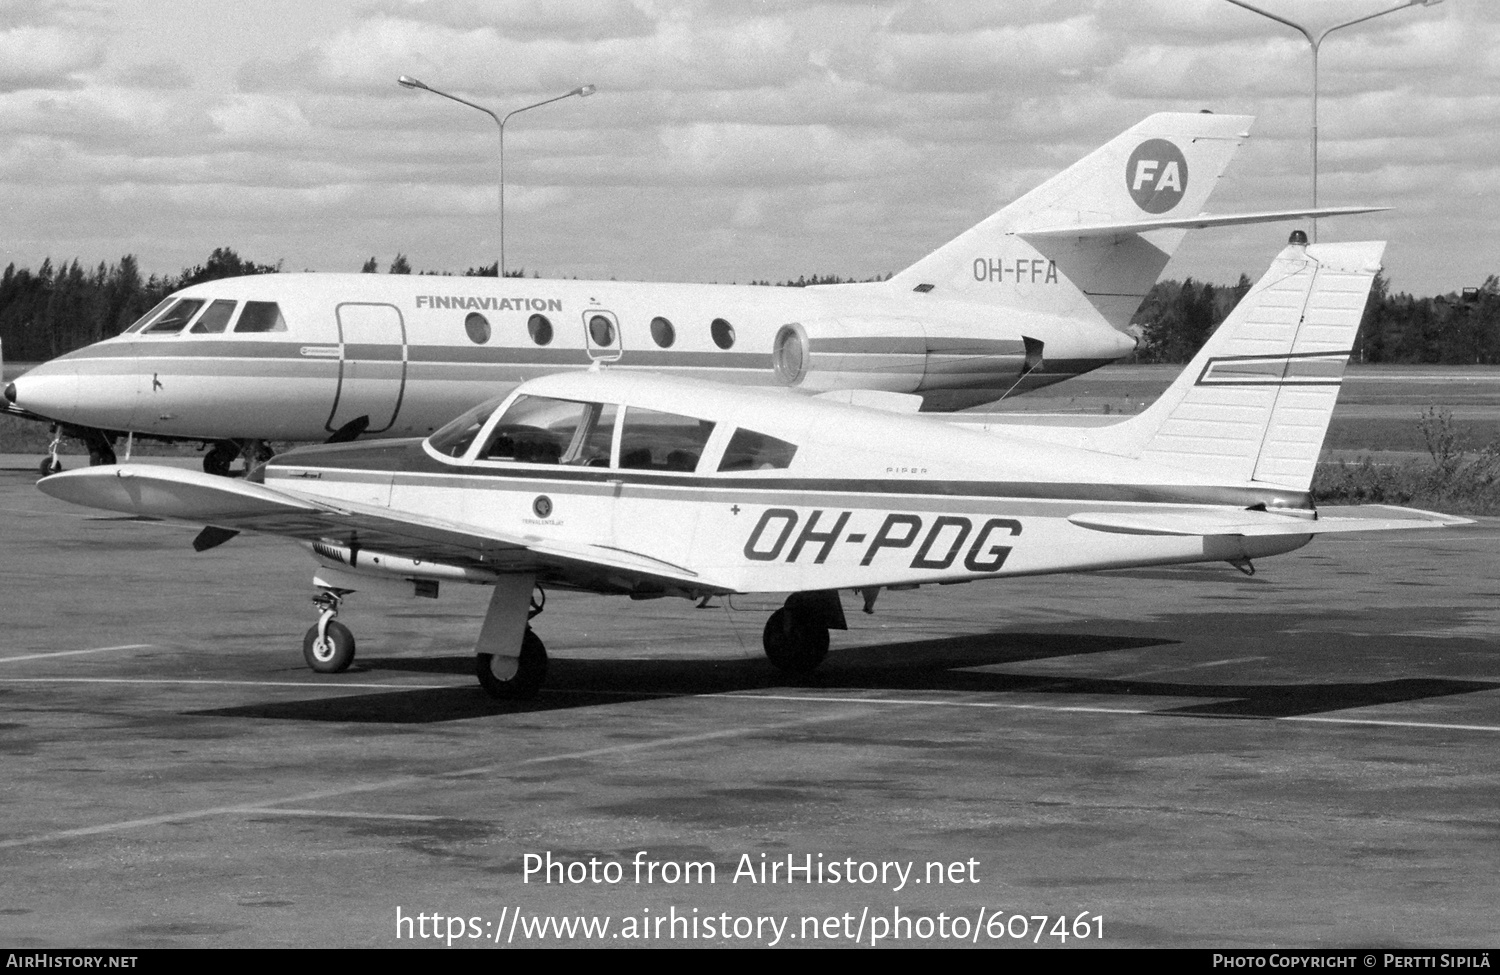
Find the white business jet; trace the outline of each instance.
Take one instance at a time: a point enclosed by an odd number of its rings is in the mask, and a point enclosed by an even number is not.
[[[864,405],[608,368],[543,377],[468,412],[422,441],[306,447],[287,452],[244,481],[166,467],[130,464],[57,474],[37,482],[43,493],[79,504],[206,525],[195,544],[201,551],[245,530],[289,536],[313,550],[320,617],[304,636],[304,657],[315,671],[338,672],[355,658],[355,637],[333,617],[349,592],[437,597],[443,584],[472,583],[494,586],[476,648],[478,681],[497,698],[530,696],[545,679],[546,649],[529,624],[541,586],[644,598],[792,592],[765,625],[764,648],[773,664],[796,675],[812,670],[829,650],[829,629],[847,629],[839,590],[859,591],[870,611],[880,588],[1165,564],[1226,561],[1253,572],[1252,560],[1291,551],[1324,532],[1440,526],[1464,520],[1394,508],[1359,509],[1360,518],[1316,511],[1308,494],[1311,478],[1383,244],[1290,244],[1173,385],[1145,412],[1103,427],[967,426],[943,417],[914,415],[914,396],[869,394]]]
[[[886,282],[803,288],[321,273],[264,275],[211,281],[178,291],[121,334],[35,367],[4,390],[10,408],[50,419],[87,442],[94,462],[112,462],[118,434],[214,442],[204,469],[224,474],[238,452],[263,457],[267,440],[332,441],[429,434],[458,412],[532,377],[607,361],[620,371],[646,370],[740,384],[774,385],[814,393],[840,388],[918,394],[925,410],[954,410],[1063,380],[1122,357],[1136,347],[1130,319],[1189,229],[1363,211],[1355,207],[1206,217],[1201,209],[1253,122],[1249,116],[1157,113]],[[57,470],[55,447],[42,472]]]

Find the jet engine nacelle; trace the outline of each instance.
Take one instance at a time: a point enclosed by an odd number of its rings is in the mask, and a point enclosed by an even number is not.
[[[912,394],[971,389],[1004,390],[1014,385],[1021,377],[1042,367],[1043,342],[1025,336],[999,337],[978,334],[973,326],[916,325],[909,319],[839,318],[788,323],[780,328],[773,339],[773,370],[780,383],[814,393],[843,389],[869,389]]]

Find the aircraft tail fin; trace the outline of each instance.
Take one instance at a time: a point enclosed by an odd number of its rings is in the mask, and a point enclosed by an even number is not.
[[[1187,232],[1187,218],[1197,218],[1236,150],[1246,140],[1253,117],[1204,113],[1161,113],[1151,116],[892,278],[891,286],[1026,311],[1102,321],[1122,331]]]
[[[1279,254],[1265,275],[1244,297],[1175,382],[1144,413],[1118,424],[1089,432],[1087,447],[1204,473],[1229,483],[1255,482],[1303,491],[1308,490],[1385,242],[1344,243],[1309,245],[1293,242]]]

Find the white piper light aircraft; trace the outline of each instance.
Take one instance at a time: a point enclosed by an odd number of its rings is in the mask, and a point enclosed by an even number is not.
[[[1295,550],[1324,532],[1440,526],[1465,520],[1395,508],[1360,509],[1366,518],[1316,512],[1308,494],[1312,476],[1383,243],[1305,245],[1299,232],[1174,384],[1147,411],[1103,426],[966,425],[944,417],[913,415],[915,397],[884,393],[882,408],[684,379],[605,369],[545,376],[464,414],[423,441],[307,447],[287,452],[258,470],[263,483],[140,464],[90,468],[41,479],[43,493],[79,504],[206,525],[194,546],[202,550],[245,530],[290,536],[314,552],[320,617],[304,638],[304,657],[316,672],[343,671],[355,657],[355,638],[334,616],[351,591],[436,597],[443,582],[494,586],[476,648],[478,681],[496,698],[528,696],[544,682],[546,651],[529,624],[539,586],[650,598],[792,592],[765,625],[764,648],[773,664],[794,674],[812,670],[829,650],[829,629],[847,629],[838,590],[860,591],[870,611],[879,588],[1164,564],[1227,561],[1253,572],[1250,560]]]
[[[782,385],[813,393],[837,389],[868,389],[920,395],[925,410],[952,411],[1067,379],[1124,356],[1137,345],[1129,321],[1189,229],[1361,212],[1367,207],[1208,216],[1200,211],[1248,131],[1252,117],[1199,113],[1155,114],[886,282],[802,288],[321,273],[263,275],[210,281],[178,291],[121,334],[37,366],[5,388],[6,409],[53,420],[86,442],[95,463],[112,463],[118,434],[214,442],[203,467],[224,474],[237,454],[262,459],[268,440],[328,441],[426,435],[460,412],[527,378],[607,361],[622,370],[648,370],[742,384]],[[42,473],[59,469],[55,445]]]

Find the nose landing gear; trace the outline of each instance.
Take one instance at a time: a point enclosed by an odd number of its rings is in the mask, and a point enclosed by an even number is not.
[[[323,590],[311,600],[320,610],[319,621],[306,632],[303,643],[303,652],[306,663],[314,671],[320,673],[339,673],[348,669],[354,659],[356,647],[354,636],[348,627],[335,620],[343,596],[332,590]]]

